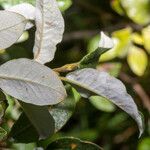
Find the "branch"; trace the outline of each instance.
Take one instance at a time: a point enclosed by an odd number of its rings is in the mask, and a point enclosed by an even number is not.
[[[78,69],[78,67],[79,63],[73,63],[71,64],[67,64],[63,66],[58,68],[55,68],[52,70],[58,73],[64,73],[73,71]]]

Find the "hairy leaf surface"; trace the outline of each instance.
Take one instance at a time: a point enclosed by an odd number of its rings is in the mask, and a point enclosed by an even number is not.
[[[12,12],[8,11],[4,11],[0,10],[0,49],[4,49],[9,47],[17,41],[22,34],[24,30],[25,26],[27,22],[25,17],[19,14]]]
[[[8,11],[14,12],[19,14],[25,17],[28,21],[27,25],[26,25],[25,29],[31,29],[29,28],[33,27],[33,23],[29,22],[32,20],[35,20],[35,7],[30,4],[26,3],[21,3],[23,4],[19,4],[6,9]]]
[[[22,58],[24,59],[19,59],[10,61],[0,66],[0,88],[9,95],[10,95],[24,102],[33,104],[38,105],[49,105],[56,104],[63,100],[66,96],[66,92],[64,87],[62,83],[56,73],[54,72],[49,68],[40,64],[39,63],[32,60],[26,59]]]
[[[83,97],[88,98],[91,96],[98,95],[108,99],[126,112],[137,122],[140,131],[140,135],[142,134],[143,130],[142,120],[137,108],[137,107],[132,98],[127,92],[125,87],[121,81],[111,76],[107,73],[105,72],[101,72],[97,70],[87,68],[89,69],[86,69],[78,70],[67,75],[67,79],[63,78],[61,79],[71,84],[80,92]]]
[[[36,20],[35,18],[37,30],[36,32],[34,50],[33,48],[34,54],[34,59],[39,62],[43,64],[44,64],[52,60],[53,60],[55,53],[56,49],[56,45],[62,40],[62,36],[64,31],[64,21],[60,11],[57,4],[56,0],[37,0],[36,3]]]

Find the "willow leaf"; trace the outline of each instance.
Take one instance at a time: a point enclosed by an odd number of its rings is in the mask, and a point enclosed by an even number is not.
[[[37,27],[35,38],[35,43],[33,51],[34,53],[34,59],[39,62],[43,64],[44,64],[52,60],[53,60],[55,53],[56,49],[56,45],[62,40],[62,36],[64,31],[64,21],[60,11],[57,4],[56,0],[37,0],[36,3],[36,20],[35,18],[36,24],[36,29]]]
[[[24,30],[25,26],[27,22],[25,17],[19,14],[12,12],[0,10],[0,49],[4,49],[9,47],[17,41],[22,34]]]
[[[142,134],[143,130],[142,120],[137,108],[137,107],[131,96],[128,94],[124,85],[121,81],[109,75],[108,73],[99,71],[94,69],[91,69],[87,68],[89,69],[84,69],[78,70],[67,75],[67,79],[65,78],[63,78],[61,79],[69,83],[75,87],[81,94],[83,97],[88,98],[95,95],[98,95],[108,99],[112,102],[130,115],[137,123],[140,131],[140,135]]]
[[[26,3],[22,3],[22,4],[15,5],[11,7],[6,9],[8,11],[14,12],[19,14],[25,17],[28,21],[28,22],[25,28],[26,30],[31,28],[32,26],[33,28],[33,23],[31,21],[35,20],[35,7],[30,4]]]
[[[56,104],[63,100],[66,96],[66,92],[64,87],[62,83],[56,73],[54,72],[49,68],[32,60],[21,58],[23,59],[12,60],[0,66],[0,88],[9,95],[24,102],[33,104],[38,105],[49,105]]]

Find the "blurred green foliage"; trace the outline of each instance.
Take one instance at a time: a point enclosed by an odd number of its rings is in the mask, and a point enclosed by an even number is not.
[[[90,101],[85,101],[74,91],[77,103],[76,109],[72,117],[59,133],[58,133],[52,138],[35,143],[27,144],[14,144],[11,142],[5,143],[1,140],[0,144],[2,148],[8,144],[12,149],[21,150],[33,150],[36,146],[41,147],[46,147],[51,140],[53,139],[65,136],[73,136],[85,140],[89,140],[101,146],[106,150],[132,150],[136,149],[141,150],[150,150],[150,144],[150,84],[150,35],[150,0],[71,0],[58,0],[61,9],[65,19],[66,28],[63,41],[58,47],[55,60],[47,65],[52,68],[61,66],[67,63],[79,61],[84,55],[94,50],[98,47],[99,38],[99,33],[102,29],[114,39],[115,47],[102,56],[99,64],[96,68],[107,71],[113,75],[121,79],[126,84],[128,92],[131,94],[144,116],[145,122],[145,132],[139,140],[138,137],[138,130],[136,124],[128,115],[117,108],[106,100],[103,101],[99,96],[95,99]],[[32,50],[34,42],[34,36],[35,28],[32,29],[24,33],[18,43],[6,50],[0,50],[0,62],[1,64],[9,60],[23,57],[32,58]],[[9,98],[9,106],[5,112],[6,118],[3,122],[0,122],[0,140],[5,139],[6,133],[10,131],[10,128],[18,118],[21,112],[20,107]],[[34,4],[34,0],[0,0],[1,9],[2,9],[18,3],[27,2]],[[0,95],[0,117],[4,115],[3,109],[1,110],[3,97]],[[97,101],[97,98],[101,100]]]

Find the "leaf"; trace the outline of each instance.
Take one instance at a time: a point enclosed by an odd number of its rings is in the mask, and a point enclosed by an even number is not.
[[[19,101],[20,105],[21,105],[24,112],[25,113],[22,113],[20,117],[11,130],[10,135],[10,137],[12,137],[18,142],[23,142],[22,139],[25,140],[26,143],[31,142],[31,140],[35,140],[35,141],[48,138],[48,137],[53,135],[55,127],[55,123],[53,118],[50,114],[48,108],[48,106],[40,106],[29,104]],[[16,100],[8,95],[6,95],[7,99],[10,100],[10,99],[14,101]]]
[[[68,9],[72,4],[72,0],[57,0],[58,4],[59,7],[61,11],[64,11]]]
[[[0,66],[0,88],[9,95],[13,96],[17,99],[27,103],[30,103],[36,105],[42,105],[40,106],[47,105],[51,105],[56,104],[60,102],[65,99],[66,95],[66,92],[64,87],[62,83],[56,73],[51,70],[51,69],[32,60],[21,58],[23,59],[18,59],[10,61]]]
[[[143,28],[142,33],[144,45],[145,48],[148,52],[150,55],[150,43],[149,45],[150,37],[150,25],[145,28]]]
[[[70,118],[72,115],[74,111],[75,106],[75,102],[74,98],[73,93],[70,88],[67,88],[68,97],[63,101],[60,103],[56,105],[50,106],[49,111],[49,112],[54,119],[55,123],[55,132],[58,132],[66,123]],[[10,137],[11,137],[17,142],[25,143],[34,142],[38,140],[39,136],[37,132],[34,127],[26,116],[25,113],[22,113],[18,120],[15,123],[11,131]]]
[[[36,145],[36,143],[31,143],[27,144],[19,143],[15,144],[17,143],[13,143],[10,148],[12,150],[44,150],[42,149],[38,149]]]
[[[21,43],[24,42],[29,39],[29,33],[26,30],[18,40],[16,43]],[[17,50],[19,50],[17,49]],[[17,52],[18,52],[18,51]]]
[[[39,137],[38,133],[34,127],[30,122],[30,121],[26,115],[25,113],[22,113],[19,118],[15,123],[11,129],[11,131],[9,135],[9,137],[11,137],[15,142],[22,143],[28,143],[36,141],[38,141]]]
[[[31,28],[32,26],[33,28],[33,23],[30,21],[33,20],[31,21],[35,20],[35,7],[30,4],[26,3],[23,3],[16,5],[6,9],[8,11],[14,12],[19,14],[25,17],[28,21],[28,22],[25,28],[26,30]]]
[[[130,49],[129,53],[127,57],[127,60],[129,65],[131,69],[136,75],[141,76],[144,74],[148,64],[148,58],[146,54],[143,49],[141,49],[135,46],[132,46]]]
[[[80,139],[72,137],[67,137],[63,138],[60,138],[49,144],[49,146],[45,149],[47,150],[51,149],[52,150],[59,150],[57,149],[66,150],[102,150],[102,148],[101,148],[97,145],[93,143],[85,141],[81,141]]]
[[[138,150],[149,150],[150,146],[150,137],[146,137],[144,138],[139,142],[138,146]]]
[[[2,121],[5,114],[5,112],[8,106],[8,104],[6,100],[5,96],[0,90],[0,125]]]
[[[32,123],[39,135],[39,140],[48,138],[48,137],[53,135],[55,128],[55,123],[53,118],[50,114],[48,110],[48,106],[39,106],[25,103],[20,101],[20,105],[21,105],[23,109],[30,121]]]
[[[50,107],[49,111],[50,113],[53,117],[55,121],[55,132],[58,132],[66,123],[70,118],[72,115],[74,111],[76,103],[75,104],[75,99],[73,94],[74,94],[71,88],[69,86],[67,90],[68,96],[65,100],[58,104],[51,107]]]
[[[94,106],[98,109],[105,112],[111,112],[115,111],[115,105],[109,101],[105,98],[98,96],[92,96],[91,98],[90,96],[90,101],[93,105]]]
[[[131,39],[132,29],[128,27],[129,28],[123,28],[125,29],[118,30],[112,33],[112,39],[113,39],[115,44],[114,48],[107,52],[101,56],[100,61],[102,62],[114,59],[114,58],[118,57],[122,58],[126,56],[128,51],[131,44]]]
[[[88,54],[84,57],[83,58],[80,62],[79,67],[80,68],[86,68],[90,67],[95,68],[99,61],[99,57],[104,53],[110,49],[113,48],[114,44],[113,45],[113,40],[108,37],[102,32],[101,33],[101,39],[99,43],[99,48],[98,48],[94,51]]]
[[[26,23],[27,22],[25,17],[23,17],[23,16],[13,12],[5,11],[0,10],[0,49],[4,49],[9,47],[17,41],[22,34],[24,30]]]
[[[35,22],[36,20],[36,25],[37,29],[35,37],[35,43],[33,51],[34,53],[34,59],[39,62],[43,64],[44,64],[52,60],[53,60],[55,54],[56,48],[56,46],[62,39],[63,34],[64,30],[64,21],[60,11],[57,4],[56,0],[37,0],[36,3],[36,17]]]
[[[117,53],[115,54],[121,58],[125,57],[126,56],[128,52],[132,42],[131,41],[132,33],[132,29],[129,27],[119,30],[116,31],[112,33],[112,37],[117,40],[117,43],[114,49],[114,51]]]
[[[115,10],[118,14],[122,15],[126,14],[125,13],[120,3],[120,0],[113,0],[112,2],[111,0],[111,5],[114,11]]]
[[[4,139],[7,135],[7,133],[4,129],[0,127],[0,141]]]
[[[134,43],[142,46],[144,41],[141,35],[142,34],[140,34],[136,32],[132,34],[132,40]]]
[[[150,11],[149,7],[150,5],[150,1],[148,0],[126,0],[126,1],[124,0],[120,0],[121,2],[122,7],[125,9],[126,13],[130,19],[131,19],[135,22],[142,25],[148,24],[150,21]]]
[[[23,3],[27,2],[34,5],[35,4],[35,0],[18,0],[20,1],[17,0],[9,1],[9,4],[8,1],[4,0],[1,0],[0,3],[0,5],[4,8],[10,8],[8,7],[12,6]]]
[[[74,86],[83,97],[88,98],[92,96],[98,95],[108,99],[112,102],[130,115],[137,123],[140,131],[140,136],[143,132],[143,129],[142,120],[137,108],[137,107],[132,98],[127,92],[125,87],[121,81],[111,76],[107,73],[105,72],[101,72],[97,70],[88,68],[89,69],[84,69],[75,71],[67,75],[67,78],[63,78],[62,76],[62,80],[67,82]]]
[[[6,110],[6,117],[11,118],[13,120],[17,120],[19,117],[21,112],[20,111],[18,107],[18,102],[17,104],[15,100],[14,102],[15,99],[14,98],[10,96],[5,93],[4,93],[8,104],[8,108]]]

